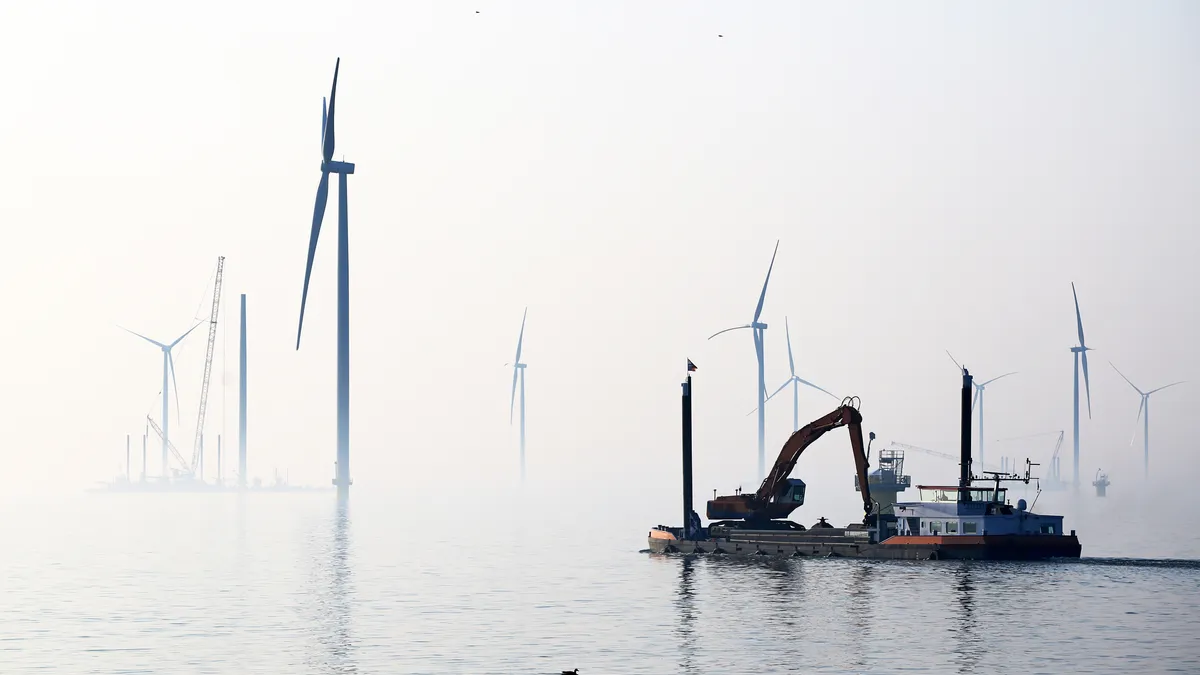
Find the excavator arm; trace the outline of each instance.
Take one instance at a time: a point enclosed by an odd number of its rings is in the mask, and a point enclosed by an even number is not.
[[[861,428],[862,416],[848,398],[834,411],[806,425],[791,435],[783,446],[771,470],[757,491],[752,495],[742,494],[718,497],[708,503],[709,518],[741,518],[749,520],[785,518],[800,504],[788,503],[784,498],[788,484],[788,478],[802,453],[811,445],[827,432],[842,426],[847,426],[850,434],[851,444],[862,496],[865,515],[870,516],[873,510],[873,503],[869,492],[868,465]]]

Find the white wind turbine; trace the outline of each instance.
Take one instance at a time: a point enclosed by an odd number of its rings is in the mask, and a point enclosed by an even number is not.
[[[1130,443],[1131,448],[1136,436],[1136,427],[1137,421],[1144,421],[1143,433],[1144,445],[1144,468],[1145,474],[1148,478],[1148,468],[1149,446],[1148,436],[1149,428],[1149,399],[1152,394],[1172,386],[1184,383],[1184,381],[1180,381],[1169,384],[1144,392],[1135,385],[1110,361],[1110,364],[1119,375],[1140,395],[1141,399],[1138,412],[1138,416],[1135,422],[1135,431]]]

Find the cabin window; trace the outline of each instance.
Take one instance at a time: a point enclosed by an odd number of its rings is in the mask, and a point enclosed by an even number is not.
[[[793,492],[793,502],[802,502],[804,495],[804,488],[799,486],[795,486]]]
[[[945,530],[947,534],[956,534],[958,530],[957,524],[958,525],[957,521],[947,521],[945,524]]]
[[[1045,534],[1056,534],[1055,530],[1055,526],[1052,524],[1043,524],[1040,528],[1040,533]]]
[[[931,534],[940,534],[941,528],[941,521],[929,521],[929,530]]]
[[[977,534],[977,523],[973,521],[963,521],[963,534]]]

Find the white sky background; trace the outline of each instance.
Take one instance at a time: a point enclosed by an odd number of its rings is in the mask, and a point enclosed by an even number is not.
[[[226,303],[233,320],[239,291],[250,294],[251,473],[289,468],[293,482],[328,482],[334,457],[336,190],[332,190],[316,264],[302,351],[292,348],[320,158],[319,105],[341,56],[336,153],[359,166],[350,183],[352,298],[352,472],[359,490],[437,485],[449,475],[507,483],[516,477],[516,435],[508,420],[510,361],[525,304],[530,481],[540,487],[568,477],[658,492],[672,514],[678,482],[678,386],[686,356],[697,362],[697,493],[751,484],[755,471],[754,352],[748,331],[704,340],[712,331],[750,321],[775,238],[783,240],[766,303],[768,387],[787,378],[783,318],[789,316],[799,374],[840,394],[861,395],[867,426],[881,437],[956,452],[959,381],[945,348],[983,378],[1020,370],[988,390],[988,438],[1068,428],[1062,467],[1069,474],[1073,314],[1070,281],[1077,283],[1091,355],[1093,420],[1083,422],[1084,475],[1102,466],[1127,486],[1140,474],[1140,441],[1128,448],[1139,398],[1106,363],[1111,359],[1144,390],[1181,378],[1194,381],[1153,397],[1152,468],[1161,477],[1198,469],[1191,415],[1200,397],[1196,310],[1200,155],[1200,9],[1194,3],[644,3],[486,2],[204,3],[5,3],[0,6],[0,51],[4,81],[0,213],[5,233],[0,456],[12,490],[75,490],[116,473],[126,432],[139,435],[159,389],[161,355],[116,324],[166,340],[188,328],[219,254],[227,255]],[[834,500],[853,516],[852,466],[841,431],[800,462],[813,500]],[[177,356],[185,433],[171,436],[190,451],[203,359],[203,327]],[[228,467],[236,449],[236,320],[229,321],[225,425]],[[768,409],[768,454],[772,458],[792,426],[789,395]],[[916,481],[954,480],[956,467],[912,456]],[[801,398],[802,423],[831,410],[835,401],[809,390]],[[208,441],[220,427],[220,390],[214,390]]]

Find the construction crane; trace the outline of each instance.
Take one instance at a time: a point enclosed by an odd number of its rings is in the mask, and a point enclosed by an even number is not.
[[[189,471],[189,466],[186,462],[181,454],[171,441],[168,438],[167,443],[169,449],[177,461],[183,468],[184,473]],[[159,425],[147,414],[147,422],[150,427],[161,440],[163,437],[163,432]]]
[[[902,443],[892,441],[889,447],[897,449],[914,451],[952,461],[957,465],[960,461],[960,456]],[[983,464],[982,467],[985,470],[999,470],[991,465]]]
[[[868,467],[861,429],[862,417],[857,408],[857,397],[847,397],[836,410],[812,422],[793,433],[784,444],[769,474],[755,493],[717,496],[707,502],[707,516],[713,520],[735,519],[755,522],[784,519],[803,503],[806,486],[802,480],[788,478],[804,450],[829,431],[844,426],[848,428],[862,496],[865,517],[871,517],[874,504],[871,498],[867,471]]]
[[[224,256],[219,256],[213,290],[213,295],[210,315],[207,345],[201,392],[192,459],[184,468],[193,474],[197,472],[202,446],[202,440],[214,353],[223,275]]]

